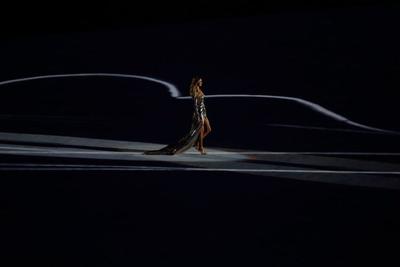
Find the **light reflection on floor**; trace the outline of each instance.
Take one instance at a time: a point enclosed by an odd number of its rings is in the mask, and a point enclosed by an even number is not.
[[[10,133],[0,133],[0,155],[2,159],[0,166],[0,171],[44,171],[48,170],[57,171],[88,171],[93,170],[116,171],[173,171],[236,172],[254,175],[339,184],[400,189],[400,164],[386,162],[381,156],[399,158],[400,153],[360,153],[374,158],[349,158],[352,154],[348,152],[314,152],[279,152],[259,151],[212,148],[207,148],[207,155],[202,155],[193,148],[181,154],[171,156],[167,155],[143,155],[142,151],[162,148],[163,144],[87,138],[63,136]],[[96,164],[90,163],[66,164],[64,159],[75,159],[96,160]],[[22,156],[24,160],[13,162],[7,162],[7,156]],[[41,158],[42,163],[35,162],[34,158]],[[51,159],[51,162],[43,162],[43,159]],[[32,159],[32,162],[27,161],[27,157]]]

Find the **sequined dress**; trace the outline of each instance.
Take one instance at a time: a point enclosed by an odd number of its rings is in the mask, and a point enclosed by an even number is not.
[[[191,128],[187,134],[176,142],[168,145],[158,150],[153,150],[145,151],[144,154],[149,155],[172,155],[184,152],[194,146],[196,142],[199,137],[200,130],[204,122],[206,116],[206,109],[204,101],[204,95],[193,97],[194,103],[194,112],[192,118]]]

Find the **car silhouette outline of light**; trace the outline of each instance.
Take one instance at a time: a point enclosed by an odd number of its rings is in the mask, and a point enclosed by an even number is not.
[[[378,128],[355,122],[330,110],[325,108],[320,105],[304,99],[294,97],[271,95],[260,95],[238,94],[217,94],[215,95],[206,95],[205,98],[229,98],[233,97],[252,98],[263,98],[287,100],[298,103],[312,110],[325,116],[340,122],[363,129],[371,131],[396,135],[400,135],[400,132]],[[1,81],[0,86],[8,84],[44,79],[75,77],[93,77],[97,76],[104,77],[112,77],[127,78],[140,79],[155,82],[166,86],[172,98],[185,100],[191,98],[191,96],[181,96],[181,93],[177,87],[173,84],[157,78],[147,76],[130,74],[110,73],[74,73],[72,74],[58,74],[34,76]]]

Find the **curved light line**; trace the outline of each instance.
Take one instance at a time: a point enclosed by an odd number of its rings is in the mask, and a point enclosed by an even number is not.
[[[400,153],[392,152],[309,152],[281,152],[259,151],[237,151],[233,152],[227,151],[208,151],[206,155],[309,155],[316,156],[314,155],[345,156],[400,156]],[[58,155],[56,154],[80,155],[78,154],[87,155],[137,155],[142,156],[144,152],[135,152],[113,151],[70,151],[55,149],[52,150],[47,147],[29,148],[17,148],[9,147],[8,150],[0,151],[0,155],[10,154],[14,154],[33,155],[51,154]],[[184,153],[187,154],[199,155],[199,152],[189,151]],[[1,146],[0,149],[4,149]]]
[[[357,127],[368,130],[400,135],[400,132],[373,127],[358,123],[327,109],[315,103],[299,98],[282,96],[268,95],[259,95],[237,94],[222,94],[220,95],[206,95],[205,97],[209,98],[232,97],[239,97],[260,98],[281,99],[296,102],[313,110],[337,121],[341,122]],[[176,97],[179,99],[188,99],[192,97],[186,96],[184,97]]]
[[[180,93],[176,86],[172,84],[162,80],[146,76],[136,75],[125,74],[107,73],[79,73],[75,74],[60,74],[50,75],[36,76],[24,78],[14,79],[0,82],[0,86],[2,85],[14,83],[34,80],[54,78],[71,77],[82,77],[93,76],[114,77],[131,78],[147,80],[161,84],[167,87],[172,97],[179,97]]]
[[[194,171],[207,172],[205,171],[214,172],[240,172],[273,173],[298,173],[321,174],[367,174],[388,175],[386,174],[395,175],[400,175],[400,171],[371,171],[349,170],[342,171],[334,170],[303,169],[254,169],[247,168],[243,169],[239,168],[210,168],[188,167],[153,166],[149,166],[107,165],[88,165],[66,164],[5,164],[0,166],[0,171],[5,170],[95,170],[130,171]]]
[[[400,135],[400,132],[373,127],[358,123],[331,111],[315,103],[299,98],[282,96],[268,95],[259,95],[237,94],[226,94],[220,95],[207,95],[206,98],[233,97],[265,98],[289,100],[296,102],[326,116],[338,121],[357,127],[368,130],[399,135]],[[172,97],[179,99],[190,99],[192,96],[184,96],[182,97],[180,92],[175,85],[165,81],[146,76],[126,74],[106,73],[78,73],[76,74],[64,74],[46,75],[29,77],[9,80],[4,81],[0,82],[0,86],[2,85],[20,82],[35,80],[52,78],[73,77],[78,77],[97,76],[131,78],[147,80],[161,84],[167,87]]]
[[[281,127],[292,128],[305,129],[320,130],[329,131],[346,132],[350,132],[367,133],[371,133],[371,131],[370,130],[352,129],[333,128],[327,127],[319,127],[302,125],[284,124],[274,124],[268,123],[264,125],[266,125],[274,127]]]

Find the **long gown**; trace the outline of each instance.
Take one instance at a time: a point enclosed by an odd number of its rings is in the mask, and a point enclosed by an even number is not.
[[[153,150],[145,151],[144,154],[149,155],[172,155],[184,152],[194,146],[199,137],[200,130],[203,124],[204,120],[206,116],[206,110],[204,102],[204,95],[194,97],[194,112],[192,118],[191,128],[187,134],[176,142],[168,145],[162,148],[157,150]]]

